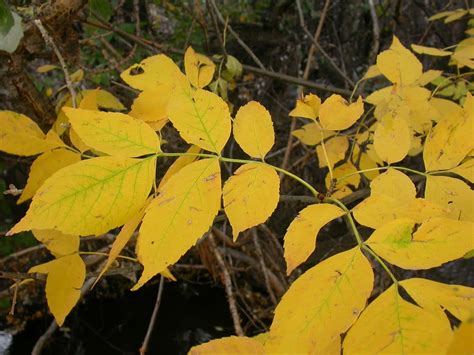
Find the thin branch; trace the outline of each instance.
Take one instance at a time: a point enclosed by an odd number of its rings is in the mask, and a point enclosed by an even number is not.
[[[144,355],[147,351],[149,342],[155,325],[158,312],[161,303],[162,295],[164,287],[164,278],[161,274],[160,279],[160,281],[158,290],[154,307],[149,323],[146,334],[144,338],[143,342],[139,350],[140,355]]]
[[[265,70],[266,70],[265,67],[259,59],[251,49],[240,37],[232,28],[230,24],[227,24],[227,28],[231,34],[232,34],[239,44],[247,53],[250,56],[260,69]],[[213,8],[215,13],[216,14],[218,19],[224,27],[225,25],[226,27],[226,21],[219,10],[214,0],[209,0],[209,2]]]
[[[69,73],[67,68],[66,63],[58,48],[49,34],[43,25],[40,19],[34,19],[34,23],[39,30],[46,44],[52,48],[57,57],[59,61],[65,77],[66,85],[70,93],[72,105],[75,109],[77,106],[76,97],[76,93]]]
[[[372,22],[373,34],[372,47],[369,56],[369,63],[372,64],[376,61],[375,60],[376,56],[379,50],[380,42],[379,43],[380,32],[380,28],[376,11],[373,0],[368,0]]]
[[[262,250],[260,244],[258,240],[258,234],[256,229],[252,229],[253,235],[253,242],[255,246],[257,253],[264,278],[265,284],[273,304],[276,305],[278,302],[273,290],[270,285],[268,273],[265,263]]]
[[[224,284],[229,306],[230,312],[233,320],[234,326],[235,331],[238,336],[244,336],[244,332],[243,332],[235,298],[232,287],[232,283],[231,279],[230,274],[225,264],[225,262],[220,252],[215,243],[214,236],[211,232],[209,235],[209,239],[213,249],[214,254],[222,272],[221,274],[223,283]]]

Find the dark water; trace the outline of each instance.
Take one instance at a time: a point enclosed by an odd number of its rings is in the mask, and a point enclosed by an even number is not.
[[[86,302],[78,306],[68,318],[62,330],[58,331],[45,350],[44,354],[69,354],[73,355],[86,354],[137,354],[144,337],[155,301],[157,290],[157,284],[135,292],[127,292],[119,298],[88,298]],[[220,288],[207,285],[196,285],[183,282],[177,283],[167,282],[165,286],[161,305],[154,330],[150,341],[148,354],[185,354],[194,345],[214,338],[233,334],[233,328],[224,291]],[[35,342],[48,326],[52,318],[30,321],[24,332],[16,335],[10,348],[8,354],[12,355],[29,354]]]

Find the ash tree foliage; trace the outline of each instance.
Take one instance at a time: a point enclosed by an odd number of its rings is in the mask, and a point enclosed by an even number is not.
[[[0,112],[0,150],[11,154],[36,157],[18,203],[33,199],[25,216],[9,231],[10,235],[30,230],[55,258],[28,271],[47,275],[46,294],[49,307],[60,326],[77,301],[87,273],[79,248],[79,237],[102,234],[121,226],[100,276],[111,266],[138,227],[136,253],[144,271],[132,290],[137,290],[157,274],[173,278],[168,269],[208,231],[222,206],[230,222],[234,239],[243,231],[268,220],[279,202],[279,171],[305,186],[318,202],[303,208],[289,225],[283,243],[288,275],[313,252],[320,229],[335,219],[345,218],[358,245],[324,260],[297,278],[277,305],[269,332],[253,337],[230,337],[214,340],[190,349],[191,354],[222,353],[307,353],[330,354],[389,353],[473,353],[470,338],[474,324],[474,288],[447,284],[421,278],[397,280],[388,264],[409,270],[425,270],[463,257],[474,249],[473,234],[473,146],[474,97],[469,92],[470,83],[459,93],[460,69],[474,69],[474,38],[470,37],[447,50],[413,45],[412,50],[421,55],[450,56],[450,65],[457,67],[458,75],[446,74],[439,70],[424,70],[417,56],[394,36],[391,47],[381,53],[362,81],[382,74],[390,84],[364,98],[344,98],[335,94],[323,101],[313,93],[300,98],[289,115],[309,120],[293,134],[307,146],[315,146],[320,168],[328,167],[325,198],[303,179],[264,161],[276,140],[269,111],[256,101],[247,102],[232,118],[228,103],[211,90],[215,67],[212,61],[188,48],[184,58],[185,73],[165,54],[154,55],[125,70],[120,77],[130,86],[141,91],[129,111],[109,93],[101,89],[83,91],[78,97],[78,107],[73,109],[71,100],[64,102],[54,127],[46,134],[27,116],[8,111]],[[170,122],[190,146],[186,152],[163,152],[160,146],[160,129]],[[358,188],[362,175],[370,181],[370,196],[349,210],[340,200]],[[374,269],[388,273],[393,283],[370,303],[374,285]],[[231,135],[249,158],[235,159],[220,155]],[[160,182],[155,179],[156,165],[162,157],[177,157]],[[419,171],[403,166],[404,158],[422,154],[425,171]],[[230,178],[222,182],[220,162],[231,162],[239,165]],[[425,190],[418,192],[411,178],[416,175],[425,180]],[[366,240],[361,237],[358,225],[373,230]],[[462,323],[454,329],[446,313]],[[457,15],[448,13],[435,19]]]

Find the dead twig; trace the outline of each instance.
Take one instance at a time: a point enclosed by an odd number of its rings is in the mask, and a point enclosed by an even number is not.
[[[66,85],[69,91],[71,98],[72,105],[75,109],[77,106],[76,97],[76,93],[69,73],[67,68],[66,63],[58,48],[49,34],[43,25],[40,19],[34,19],[34,23],[39,30],[46,44],[52,48],[57,57],[59,61],[65,77]]]
[[[253,237],[253,242],[255,246],[259,260],[262,271],[263,274],[266,287],[271,299],[272,302],[275,306],[278,302],[277,299],[270,285],[267,268],[265,264],[265,263],[262,250],[260,244],[258,240],[258,234],[256,229],[252,229]]]
[[[162,295],[164,287],[164,278],[161,274],[160,279],[160,281],[156,299],[154,307],[149,323],[146,334],[144,338],[143,342],[139,350],[140,355],[144,355],[147,351],[149,342],[150,339],[155,325],[158,312],[161,303]]]

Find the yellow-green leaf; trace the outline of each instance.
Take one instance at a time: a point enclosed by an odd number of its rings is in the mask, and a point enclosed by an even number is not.
[[[218,96],[208,91],[198,89],[192,96],[180,91],[175,93],[171,98],[168,107],[169,118],[184,140],[191,144],[194,144],[206,150],[218,153],[222,150],[230,135],[231,127],[231,119],[228,105]]]
[[[254,100],[239,108],[233,123],[233,132],[235,140],[244,151],[251,157],[263,159],[273,146],[275,139],[272,120],[269,112],[259,103]]]
[[[365,310],[346,336],[343,344],[344,354],[442,354],[447,348],[452,336],[451,328],[447,318],[442,319],[433,315],[429,312],[404,300],[399,294],[396,287],[393,285],[375,299]]]
[[[40,265],[35,266],[28,271],[31,273],[40,273],[47,274],[46,289],[47,302],[50,310],[59,326],[63,324],[65,319],[80,298],[81,288],[84,282],[86,273],[86,268],[84,263],[78,254],[71,254]]]
[[[202,88],[209,84],[212,80],[215,69],[215,65],[210,59],[203,55],[199,54],[194,51],[192,47],[188,47],[185,53],[184,60],[186,75],[189,80],[194,87],[198,88]]]
[[[215,339],[199,345],[193,346],[190,350],[188,354],[193,355],[217,354],[222,355],[249,355],[253,354],[257,355],[261,355],[265,353],[264,347],[259,341],[246,337],[231,336],[218,339]]]
[[[279,191],[280,181],[278,175],[274,169],[266,165],[259,163],[249,163],[243,165],[236,170],[233,176],[226,181],[223,191],[224,208],[227,215],[232,226],[234,241],[240,232],[265,222],[269,218],[276,208],[279,200]]]
[[[320,230],[324,225],[346,213],[339,207],[334,205],[322,203],[308,206],[299,212],[298,216],[294,219],[288,228],[284,238],[284,255],[287,266],[287,274],[289,274],[300,264],[306,260],[316,247],[317,236]]]
[[[354,248],[323,261],[307,271],[292,284],[276,308],[275,315],[265,347],[268,354],[280,353],[297,354],[321,354],[336,341],[340,339],[340,335],[347,331],[365,307],[368,298],[372,291],[374,278],[372,268],[368,261],[358,248]]]
[[[418,229],[414,232],[416,223],[413,219],[407,218],[403,218],[397,219],[386,224],[374,231],[371,236],[366,242],[377,254],[391,263],[400,267],[407,269],[427,269],[439,266],[447,262],[460,258],[474,248],[472,233],[474,227],[474,223],[454,220],[440,217],[441,218],[434,218],[424,221]]]
[[[319,111],[319,118],[322,128],[326,130],[343,130],[350,127],[360,118],[364,111],[364,104],[361,96],[355,103],[350,104],[343,98],[339,95],[333,94],[321,104]]]
[[[62,168],[78,162],[81,160],[80,154],[64,149],[58,149],[46,152],[41,155],[32,163],[26,186],[17,202],[19,204],[33,197],[36,192],[41,186],[47,178],[48,178],[54,173]]]
[[[412,53],[402,45],[396,36],[394,36],[392,44],[389,49],[382,52],[377,56],[377,66],[382,74],[393,83],[398,85],[407,86],[417,81],[422,74],[422,65],[413,53]]]
[[[449,56],[453,53],[452,52],[443,50],[437,48],[424,46],[412,44],[411,47],[416,53],[429,55],[432,56],[441,56],[441,57],[445,56]]]
[[[67,234],[82,235],[97,235],[108,231],[125,223],[134,216],[143,205],[150,191],[155,175],[155,158],[137,159],[117,157],[99,157],[82,161],[59,170],[46,181],[35,195],[26,216],[11,229],[10,234],[32,229],[55,229]]]
[[[430,280],[419,278],[412,278],[400,282],[401,285],[419,306],[431,312],[440,316],[445,317],[444,310],[449,311],[453,316],[462,321],[467,321],[474,309],[474,288],[464,286],[460,285],[446,284]]]
[[[137,245],[137,253],[139,261],[143,264],[144,270],[138,282],[133,289],[137,289],[158,273],[164,271],[169,265],[173,264],[209,229],[220,207],[221,191],[221,178],[218,160],[213,158],[196,161],[184,167],[170,178],[158,191],[158,195],[148,207],[140,229]]]
[[[144,122],[140,120],[135,119],[130,116],[120,113],[68,108],[63,109],[74,129],[84,143],[92,148],[110,155],[125,157],[134,157],[156,153],[160,150],[158,137],[153,129]]]
[[[474,317],[471,317],[470,319],[464,322],[457,328],[447,351],[447,355],[470,355],[474,353],[474,343],[472,340],[472,334],[474,334]]]
[[[79,250],[79,246],[80,242],[79,236],[75,235],[67,235],[55,230],[49,229],[51,230],[34,230],[32,231],[35,238],[45,246],[55,257],[59,257],[75,253]]]
[[[129,85],[140,90],[154,90],[164,85],[171,89],[176,85],[189,86],[188,81],[177,65],[173,61],[172,59],[163,54],[159,54],[142,60],[139,64],[132,65],[121,74],[121,78]]]
[[[422,75],[417,81],[417,82],[419,85],[424,86],[436,79],[440,77],[443,73],[441,70],[431,70],[431,69],[423,73]]]
[[[332,131],[321,130],[320,123],[313,122],[305,125],[300,128],[293,131],[292,134],[296,137],[303,143],[307,145],[312,146],[316,145],[320,143],[322,139],[326,139],[334,135],[336,132]]]
[[[145,203],[139,212],[134,216],[126,223],[122,227],[118,235],[116,236],[109,253],[107,261],[100,273],[95,280],[94,285],[97,283],[118,257],[120,253],[128,242],[132,236],[132,235],[142,220],[146,209],[151,201],[151,196]]]
[[[474,191],[464,182],[455,178],[440,176],[428,176],[427,179],[425,191],[425,198],[447,209],[451,218],[474,222]]]
[[[9,111],[0,111],[0,150],[10,154],[25,156],[30,156],[45,152],[60,146],[59,144],[47,139],[45,135],[34,121],[25,115]]]
[[[402,117],[394,117],[391,113],[387,113],[377,124],[374,134],[374,147],[377,154],[382,160],[391,164],[400,161],[406,157],[411,146],[412,135],[406,120]]]
[[[185,155],[178,157],[174,163],[170,166],[163,177],[160,182],[159,187],[163,186],[169,179],[169,178],[175,174],[183,168],[193,162],[199,158],[198,156],[192,154],[198,154],[202,149],[197,146],[193,145],[185,152],[191,155]]]
[[[296,106],[289,114],[289,116],[296,117],[300,117],[307,118],[315,120],[318,116],[321,103],[321,99],[316,95],[312,94],[309,94],[298,100],[297,99]]]

